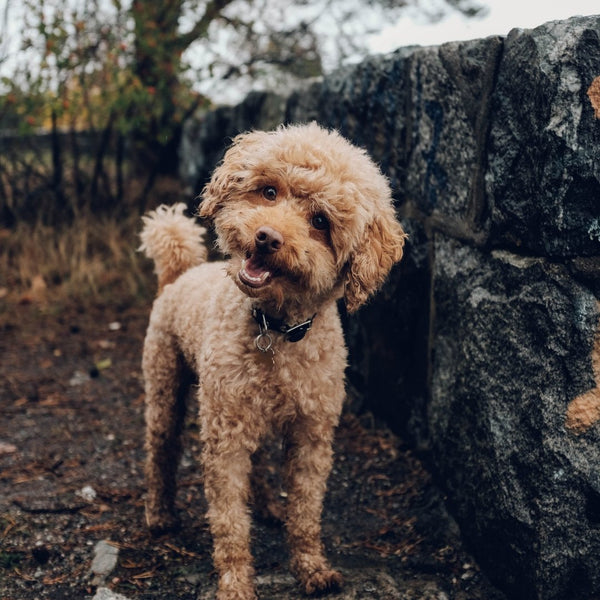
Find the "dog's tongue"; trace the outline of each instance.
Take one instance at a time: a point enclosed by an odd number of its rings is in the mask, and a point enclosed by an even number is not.
[[[242,282],[251,287],[260,287],[266,284],[269,280],[271,276],[271,271],[267,269],[262,260],[259,256],[255,255],[242,262],[242,267],[239,273],[239,277]]]

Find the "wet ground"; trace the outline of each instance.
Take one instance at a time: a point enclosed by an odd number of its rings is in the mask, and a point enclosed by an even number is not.
[[[140,366],[141,349],[149,308],[96,307],[87,309],[42,307],[34,304],[3,305],[0,315],[0,600],[69,599],[92,598],[102,586],[132,599],[213,599],[216,580],[210,557],[211,542],[204,515],[206,507],[202,492],[202,477],[197,460],[197,427],[190,409],[185,430],[185,452],[180,469],[178,503],[184,525],[179,534],[152,539],[143,526],[143,390]],[[445,510],[443,498],[423,464],[399,438],[367,416],[344,415],[336,440],[336,457],[323,517],[324,539],[330,561],[344,573],[345,589],[330,598],[438,600],[503,600],[503,596],[490,585],[462,544],[457,528]],[[295,599],[304,597],[288,572],[283,532],[279,524],[256,518],[253,547],[257,572],[257,586],[261,599]],[[102,579],[94,578],[90,572],[95,546],[104,539],[118,550],[117,566]]]

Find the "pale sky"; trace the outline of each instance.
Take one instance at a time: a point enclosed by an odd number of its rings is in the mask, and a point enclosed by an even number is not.
[[[496,34],[505,35],[513,28],[533,28],[548,21],[565,19],[577,15],[600,15],[600,0],[561,0],[557,1],[547,0],[481,0],[480,4],[488,7],[487,15],[482,18],[466,18],[455,12],[450,13],[438,23],[431,23],[422,12],[407,10],[397,24],[388,26],[380,33],[371,37],[370,46],[374,52],[388,52],[402,46],[417,45],[426,46],[439,44],[443,42],[481,38]],[[428,0],[419,5],[422,6],[430,1],[433,10],[440,2],[436,0]]]
[[[600,14],[600,0],[472,0],[473,4],[488,7],[483,17],[468,18],[449,6],[444,0],[416,0],[417,7],[409,6],[400,13],[400,18],[396,23],[384,26],[380,33],[366,36],[367,46],[371,53],[388,53],[400,47],[413,45],[430,46],[452,41],[482,38],[492,35],[505,35],[513,28],[532,28],[549,21],[568,18],[572,16]],[[10,12],[4,39],[0,35],[0,55],[9,56],[8,60],[0,66],[0,76],[10,73],[13,60],[18,55],[19,39],[18,33],[23,27],[23,7],[18,0],[0,0],[0,19],[4,14],[4,9],[9,1]],[[228,81],[221,81],[218,76],[208,76],[198,69],[198,77],[194,87],[217,102],[234,103],[240,101],[256,82],[239,80],[234,86]],[[195,49],[188,50],[186,57],[193,66],[196,61],[200,65],[213,64],[205,55],[206,49]],[[374,31],[380,28],[380,17],[374,22],[370,22],[369,11],[364,10],[361,17]],[[292,0],[280,4],[274,3],[285,14],[291,14]],[[227,40],[221,44],[225,55],[231,54]],[[306,10],[312,8],[310,4],[298,10]],[[332,25],[325,22],[323,26],[330,29]],[[210,51],[220,51],[218,45]],[[355,34],[365,36],[364,28],[360,33]],[[313,0],[316,6],[320,4],[319,0]],[[84,0],[71,0],[76,3]]]

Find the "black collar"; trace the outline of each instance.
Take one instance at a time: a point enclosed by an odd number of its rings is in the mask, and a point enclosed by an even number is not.
[[[275,331],[284,334],[286,341],[293,342],[297,342],[303,339],[312,326],[316,313],[309,319],[301,323],[293,325],[287,324],[284,320],[275,318],[264,313],[260,308],[254,307],[251,314],[259,326],[261,336],[266,336],[268,330]]]

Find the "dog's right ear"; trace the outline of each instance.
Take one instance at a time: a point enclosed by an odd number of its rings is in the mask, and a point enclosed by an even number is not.
[[[227,202],[229,198],[244,190],[244,183],[250,177],[257,153],[268,138],[270,134],[260,131],[254,131],[238,135],[233,139],[233,143],[227,151],[222,161],[215,170],[209,182],[205,187],[201,195],[202,199],[199,208],[199,216],[205,218],[213,218],[221,207]]]
[[[225,189],[225,174],[221,172],[224,165],[220,165],[214,172],[209,182],[204,188],[200,196],[201,200],[198,211],[200,218],[213,218],[223,202]]]

